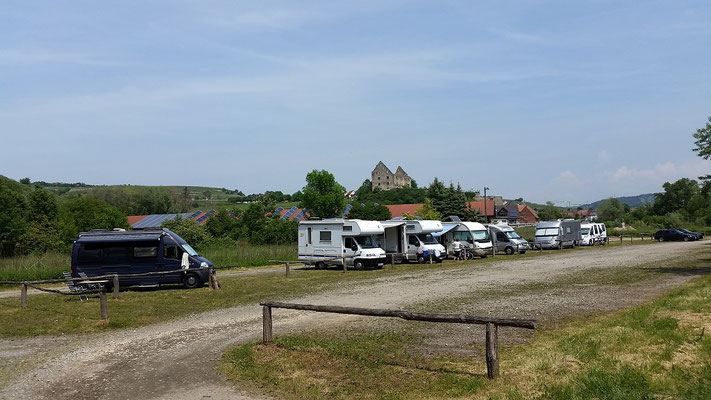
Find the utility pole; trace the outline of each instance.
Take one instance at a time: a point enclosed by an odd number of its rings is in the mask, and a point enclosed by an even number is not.
[[[484,216],[487,223],[490,222],[488,218],[487,205],[487,198],[486,193],[489,189],[488,187],[484,187],[484,208],[485,214]]]

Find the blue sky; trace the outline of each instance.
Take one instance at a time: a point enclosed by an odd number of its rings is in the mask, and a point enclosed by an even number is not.
[[[296,191],[303,186],[306,173],[313,169],[329,169],[346,188],[357,188],[380,159],[394,170],[400,164],[422,186],[437,178],[477,190],[488,185],[492,193],[538,201],[582,203],[616,195],[631,195],[659,190],[665,181],[711,173],[711,163],[694,155],[692,135],[711,114],[711,2],[526,1],[492,2],[450,1],[248,2],[230,1],[5,1],[0,6],[0,175],[49,181],[81,181],[94,184],[207,185],[253,192],[268,190]]]

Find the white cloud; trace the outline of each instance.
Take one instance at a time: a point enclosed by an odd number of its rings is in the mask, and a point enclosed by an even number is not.
[[[571,171],[570,170],[566,170],[562,172],[559,175],[553,179],[554,183],[565,184],[574,184],[576,185],[580,183],[580,179]]]
[[[626,166],[623,166],[614,171],[605,171],[604,175],[607,177],[608,181],[616,183],[643,180],[660,184],[660,185],[666,181],[673,181],[683,177],[694,178],[711,173],[711,162],[700,160],[696,160],[678,164],[668,161],[647,169],[630,168]]]

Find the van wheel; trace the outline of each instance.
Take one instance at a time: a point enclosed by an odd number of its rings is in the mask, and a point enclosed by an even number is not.
[[[417,262],[420,264],[424,264],[425,262],[425,257],[420,255],[419,257],[418,255]]]
[[[664,240],[664,238],[663,237],[659,237],[657,240],[660,242],[663,242]]]
[[[188,273],[184,276],[183,281],[183,285],[185,288],[192,289],[202,287],[203,283],[196,273]]]
[[[509,246],[505,248],[505,253],[506,255],[510,255],[514,254],[514,249],[511,247]]]
[[[326,269],[325,268],[325,264],[322,262],[317,262],[315,265],[315,269],[320,270]]]
[[[364,266],[362,261],[358,260],[354,262],[354,268],[359,271],[360,271],[364,270]]]

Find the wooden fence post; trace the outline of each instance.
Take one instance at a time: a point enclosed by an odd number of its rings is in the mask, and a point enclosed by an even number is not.
[[[267,344],[272,342],[272,316],[271,307],[267,306],[263,306],[263,344]]]
[[[498,326],[492,323],[486,323],[486,341],[485,346],[487,370],[487,377],[490,379],[496,379],[499,375],[498,346]]]
[[[620,234],[620,241],[621,245],[623,241],[623,236],[624,235]]]
[[[630,235],[630,240],[631,244],[633,240],[633,236],[631,233]]]
[[[285,274],[286,278],[289,278],[290,276],[290,262],[288,261],[286,261]]]
[[[346,258],[344,257],[342,257],[343,271],[341,272],[346,273],[347,267],[346,262]]]
[[[116,273],[113,278],[113,297],[114,299],[118,299],[119,297],[120,285],[119,281],[119,277]]]
[[[433,262],[432,257],[432,253],[429,253],[429,264],[432,264]]]
[[[391,254],[391,267],[394,268],[395,264],[395,259],[394,261],[395,254],[393,254],[395,253]]]
[[[100,290],[99,294],[101,310],[101,317],[103,321],[107,321],[108,320],[108,316],[107,301],[106,293]]]
[[[21,308],[23,309],[27,309],[27,286],[24,282],[21,286]]]

